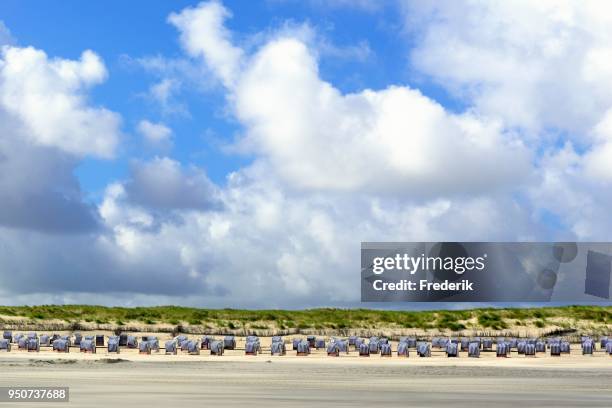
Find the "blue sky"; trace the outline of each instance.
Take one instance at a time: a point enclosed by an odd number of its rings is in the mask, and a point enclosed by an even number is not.
[[[218,306],[283,307],[356,304],[358,300],[358,250],[360,241],[511,240],[610,240],[609,225],[612,137],[611,39],[606,3],[481,4],[456,2],[282,1],[168,2],[164,1],[50,2],[6,0],[0,9],[0,153],[0,172],[11,175],[0,179],[0,269],[22,271],[21,282],[0,271],[0,282],[13,303],[32,301],[114,303],[117,298],[138,304],[175,303]],[[99,276],[86,286],[75,283],[86,265]]]
[[[127,176],[129,158],[146,158],[146,154],[132,136],[134,125],[144,117],[154,121],[162,120],[173,128],[178,136],[172,154],[179,161],[204,166],[212,180],[223,184],[226,174],[250,162],[251,158],[245,154],[228,154],[221,149],[223,143],[230,143],[241,130],[240,124],[223,114],[223,93],[213,87],[204,93],[181,90],[180,100],[187,113],[165,113],[143,96],[156,78],[155,74],[126,62],[126,58],[140,58],[160,56],[181,58],[181,51],[175,28],[165,21],[170,13],[195,3],[187,1],[80,2],[68,1],[55,4],[37,1],[8,1],[3,4],[1,16],[18,44],[44,49],[50,55],[76,59],[84,49],[92,49],[102,57],[110,73],[108,82],[91,92],[91,101],[122,113],[127,142],[117,159],[111,161],[86,158],[75,171],[83,188],[95,200],[99,200],[103,189],[109,182]],[[365,88],[380,89],[393,84],[414,84],[424,93],[451,109],[460,108],[460,102],[418,73],[411,72],[408,54],[411,45],[404,34],[398,6],[390,3],[369,8],[323,5],[319,3],[284,1],[253,2],[227,1],[226,5],[234,14],[228,25],[237,35],[246,37],[287,23],[312,25],[321,37],[341,53],[343,47],[348,55],[335,55],[321,59],[320,76],[345,92],[353,92]],[[368,49],[362,55],[351,55],[351,47]]]
[[[176,35],[176,29],[166,22],[167,15],[194,3],[186,1],[168,2],[135,1],[126,3],[119,1],[104,3],[71,1],[55,4],[43,2],[9,1],[3,4],[2,18],[19,44],[29,45],[46,50],[47,54],[77,59],[84,49],[92,49],[103,58],[111,74],[104,86],[94,90],[91,96],[94,102],[122,112],[126,132],[131,132],[135,124],[143,117],[164,121],[173,126],[178,134],[173,156],[181,161],[205,166],[210,177],[217,182],[223,183],[226,174],[249,162],[248,155],[225,154],[219,146],[224,142],[230,142],[241,126],[223,117],[223,95],[213,88],[209,92],[193,94],[186,89],[180,96],[189,114],[165,114],[143,97],[156,77],[125,62],[125,57],[139,58],[159,55],[180,57],[181,51]],[[338,8],[322,9],[301,5],[297,2],[288,4],[280,2],[260,3],[240,1],[226,4],[237,12],[229,24],[240,34],[249,35],[291,19],[297,23],[317,21],[331,41],[352,45],[365,40],[371,46],[376,45],[376,65],[369,61],[333,61],[327,66],[323,66],[322,75],[348,91],[364,85],[377,87],[406,80],[406,62],[400,67],[396,63],[400,48],[405,51],[405,45],[393,34],[371,26],[369,31],[362,30],[372,15],[359,10]],[[94,200],[109,182],[127,175],[127,162],[130,158],[143,156],[137,143],[129,143],[117,160],[109,161],[89,158],[80,163],[77,173],[85,191],[92,192]]]

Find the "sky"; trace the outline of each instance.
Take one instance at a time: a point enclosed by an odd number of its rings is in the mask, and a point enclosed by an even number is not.
[[[175,304],[214,307],[287,308],[359,305],[359,251],[361,241],[610,241],[612,194],[612,6],[606,1],[345,1],[151,1],[59,2],[4,0],[0,10],[0,304],[91,303],[110,305]]]

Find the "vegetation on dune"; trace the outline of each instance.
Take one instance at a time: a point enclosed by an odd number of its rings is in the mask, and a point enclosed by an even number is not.
[[[381,328],[426,330],[435,329],[456,332],[464,330],[497,331],[513,326],[544,328],[553,326],[559,329],[568,328],[575,322],[609,328],[612,323],[612,306],[580,306],[529,308],[487,308],[466,310],[412,311],[325,308],[304,310],[249,310],[227,309],[204,309],[170,306],[123,308],[82,305],[43,305],[39,306],[0,306],[0,324],[2,315],[5,319],[18,318],[33,323],[41,323],[51,321],[63,321],[76,327],[83,322],[92,323],[118,328],[136,324],[145,325],[165,325],[177,327],[196,327],[218,330],[267,330],[291,332],[310,330],[322,331],[329,330],[341,331],[355,329],[375,330]]]
[[[506,322],[502,317],[501,314],[493,311],[486,311],[488,312],[481,313],[478,317],[478,324],[484,328],[491,328],[497,330],[506,329],[508,326]]]

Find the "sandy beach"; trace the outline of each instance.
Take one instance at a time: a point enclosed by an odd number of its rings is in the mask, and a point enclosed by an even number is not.
[[[67,355],[44,350],[38,353],[15,351],[0,354],[0,368],[3,374],[2,386],[70,386],[70,405],[81,407],[107,407],[117,404],[133,407],[172,406],[180,407],[223,406],[265,406],[294,407],[318,405],[323,407],[410,406],[436,407],[441,406],[487,407],[492,406],[567,406],[612,407],[612,358],[599,350],[592,356],[582,356],[577,346],[570,355],[555,357],[541,354],[534,358],[521,356],[513,352],[510,358],[496,358],[493,352],[483,352],[480,358],[468,358],[465,352],[458,358],[447,358],[442,351],[434,350],[431,358],[419,358],[413,353],[407,358],[358,357],[355,352],[335,358],[327,356],[321,349],[306,357],[298,357],[289,349],[286,356],[270,356],[267,352],[256,356],[245,356],[242,350],[227,351],[223,357],[211,356],[205,350],[199,357],[185,354],[171,355],[157,354],[139,355],[136,350],[124,350],[118,355],[99,350],[96,355],[80,353],[75,348]],[[19,403],[22,407],[58,406],[52,403]]]

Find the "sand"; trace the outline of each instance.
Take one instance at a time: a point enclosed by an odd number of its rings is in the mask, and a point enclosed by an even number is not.
[[[140,355],[134,350],[124,350],[118,355],[99,351],[96,355],[80,353],[73,349],[68,355],[44,351],[33,353],[15,351],[0,354],[1,386],[70,386],[71,406],[80,407],[200,407],[207,406],[292,407],[313,406],[328,407],[410,406],[441,407],[541,406],[560,407],[571,406],[612,407],[612,357],[598,351],[592,356],[582,356],[575,345],[572,354],[559,357],[539,355],[535,358],[520,356],[514,352],[510,358],[496,358],[494,353],[486,352],[478,359],[468,358],[466,353],[455,359],[446,358],[442,352],[434,350],[432,358],[417,358],[412,351],[409,358],[358,357],[355,352],[337,358],[327,357],[323,351],[316,351],[308,357],[297,357],[293,351],[282,357],[273,357],[268,354],[245,356],[243,350],[227,351],[223,357],[211,356],[204,350],[200,356],[155,354]],[[19,403],[19,407],[57,406],[62,404],[42,403]]]

